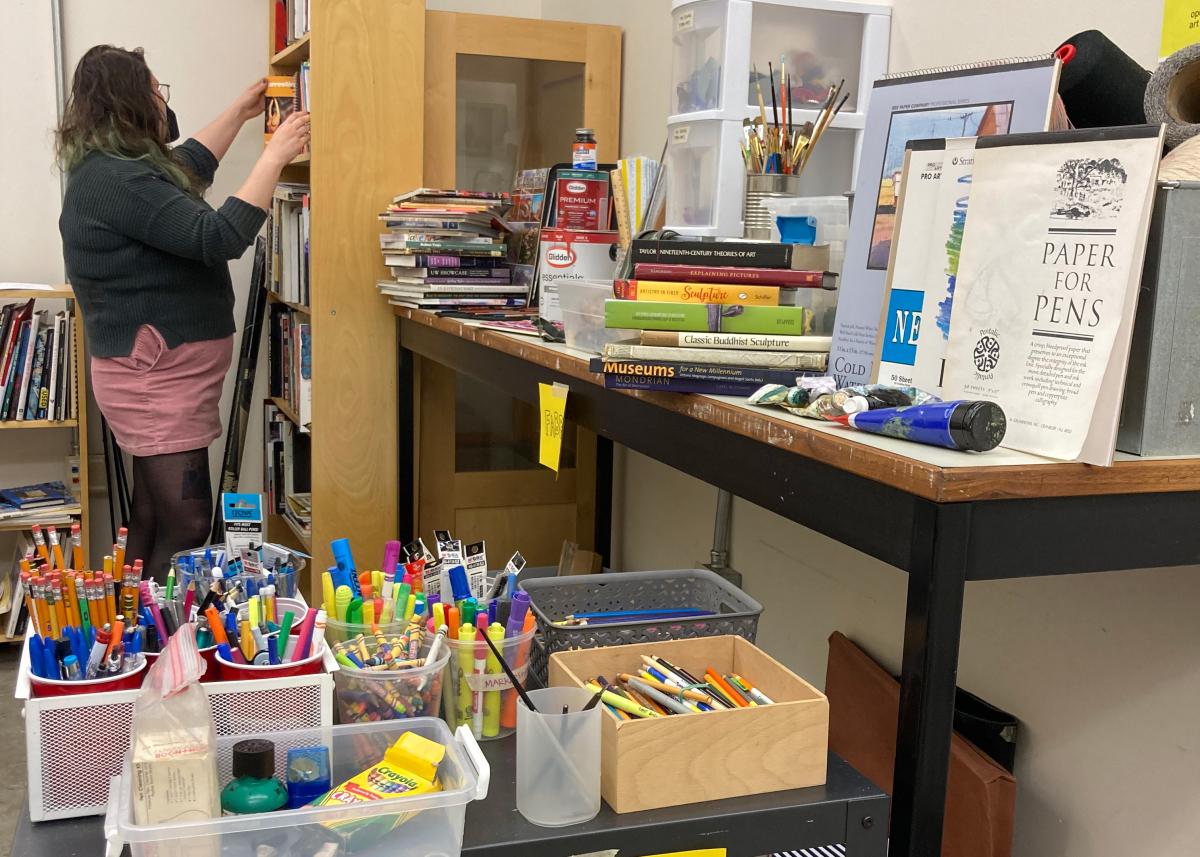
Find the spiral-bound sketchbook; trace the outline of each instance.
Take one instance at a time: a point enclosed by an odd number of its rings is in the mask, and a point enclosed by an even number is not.
[[[905,149],[909,141],[921,139],[994,136],[1003,134],[1044,131],[1050,126],[1061,63],[1051,56],[925,70],[888,76],[874,83],[867,114],[830,358],[830,371],[843,383],[866,383],[872,375],[888,264],[899,197]]]

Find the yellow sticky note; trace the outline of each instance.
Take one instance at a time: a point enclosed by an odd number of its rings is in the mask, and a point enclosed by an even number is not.
[[[565,411],[569,389],[567,385],[558,382],[551,384],[539,383],[540,436],[539,463],[558,473],[560,464],[565,418]]]
[[[669,854],[651,855],[651,857],[726,857],[727,851],[724,847],[723,848],[709,849],[695,850],[683,852],[673,852]]]
[[[1164,0],[1164,10],[1160,54],[1160,58],[1164,58],[1187,46],[1200,41],[1200,0]]]

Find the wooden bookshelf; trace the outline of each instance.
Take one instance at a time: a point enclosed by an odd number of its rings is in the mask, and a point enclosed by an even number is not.
[[[271,56],[269,63],[274,69],[297,69],[304,61],[309,59],[310,34],[306,34]],[[274,31],[272,26],[271,33],[273,38]]]
[[[84,352],[84,333],[81,309],[69,285],[60,284],[46,290],[34,289],[0,290],[0,304],[31,299],[68,301],[72,304],[75,363],[73,381],[76,386],[76,394],[78,414],[76,418],[64,420],[17,420],[0,422],[0,430],[38,430],[71,429],[74,441],[73,452],[79,460],[79,513],[62,515],[59,519],[36,522],[44,526],[48,523],[69,528],[73,521],[79,520],[82,542],[90,558],[90,494],[88,466],[87,365]],[[29,522],[14,519],[0,522],[0,532],[20,532],[32,526]],[[12,454],[11,444],[6,441],[0,448],[4,452]],[[0,470],[4,465],[6,455],[0,454]],[[0,634],[0,642],[7,641]]]
[[[291,306],[310,315],[312,343],[312,454],[313,534],[306,542],[288,527],[279,534],[313,546],[313,569],[332,565],[329,541],[343,536],[369,555],[379,552],[386,541],[406,536],[397,531],[397,352],[395,319],[380,301],[373,283],[386,275],[378,245],[378,212],[396,192],[422,184],[425,16],[423,0],[311,0],[311,33],[277,53],[269,34],[267,60],[270,74],[292,74],[306,58],[313,64],[312,149],[284,169],[283,181],[307,182],[311,187],[310,306]],[[274,34],[274,2],[267,2],[268,33]],[[282,516],[271,516],[267,524],[276,535]],[[296,421],[287,404],[273,400],[280,411]],[[403,85],[383,85],[379,81],[403,81]]]
[[[288,301],[283,299],[273,292],[268,292],[268,301],[277,304],[288,307],[289,309],[306,314],[311,314],[310,308],[306,305]]]
[[[267,401],[276,406],[282,414],[298,428],[301,427],[300,419],[298,415],[286,400],[280,397],[268,397]]]
[[[74,428],[78,426],[78,420],[74,419],[68,419],[66,420],[22,420],[0,421],[0,430],[18,429]]]
[[[65,525],[69,528],[78,515],[65,514],[60,518],[52,518],[40,519],[32,522],[16,519],[0,521],[0,532],[17,532],[28,530],[34,522],[43,528],[50,525],[60,528]]]

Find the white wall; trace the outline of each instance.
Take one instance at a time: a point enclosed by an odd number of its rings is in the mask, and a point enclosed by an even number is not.
[[[1128,854],[1195,854],[1200,836],[1200,729],[1195,712],[1200,709],[1200,629],[1193,607],[1200,602],[1200,575],[1191,568],[968,584],[958,684],[1011,711],[1021,719],[1015,854],[1019,857],[1123,857]],[[760,643],[811,680],[823,680],[829,633],[837,628],[861,643],[891,670],[898,673],[903,631],[906,576],[877,561],[740,500],[735,504],[732,565],[744,574],[746,589],[767,606],[760,628]],[[1158,3],[1066,2],[951,3],[947,0],[894,0],[891,71],[1046,52],[1079,30],[1100,28],[1149,69],[1155,61],[1161,18]],[[675,567],[707,560],[716,490],[629,451],[618,473],[624,484],[616,504],[619,568]]]
[[[246,0],[210,0],[202,4],[169,4],[147,0],[107,0],[103,3],[63,0],[64,75],[68,85],[78,58],[94,44],[111,43],[125,48],[142,47],[158,79],[171,85],[171,107],[177,112],[183,138],[209,122],[253,80],[265,73],[267,15],[263,4]],[[206,198],[216,206],[238,188],[263,147],[256,120],[246,125],[224,158]],[[261,485],[261,409],[254,406],[242,473],[242,490],[257,491]],[[237,300],[234,311],[240,337],[253,255],[252,250],[229,265]],[[61,280],[61,252],[56,225],[38,229],[39,243],[17,247],[17,260],[33,253],[56,255]],[[41,42],[28,40],[38,48],[30,57],[29,67],[53,76],[48,3],[29,3],[44,8],[47,22]],[[22,171],[36,176],[51,152],[30,134],[17,158]],[[94,495],[92,511],[93,555],[99,555],[109,538],[105,497]],[[92,421],[92,472],[95,485],[105,485],[97,418]],[[224,435],[209,448],[212,473],[216,477],[224,447]],[[223,418],[228,418],[234,377],[229,373],[220,405]],[[266,378],[265,343],[262,349],[256,402],[261,401]],[[54,196],[29,194],[31,200],[43,205],[52,200],[56,219],[58,206],[56,178]],[[4,125],[10,120],[6,105]]]

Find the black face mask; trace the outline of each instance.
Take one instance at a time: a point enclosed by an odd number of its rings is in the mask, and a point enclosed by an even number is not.
[[[167,123],[166,142],[171,143],[179,139],[180,133],[176,115],[174,111],[168,106],[166,106],[166,117]]]

